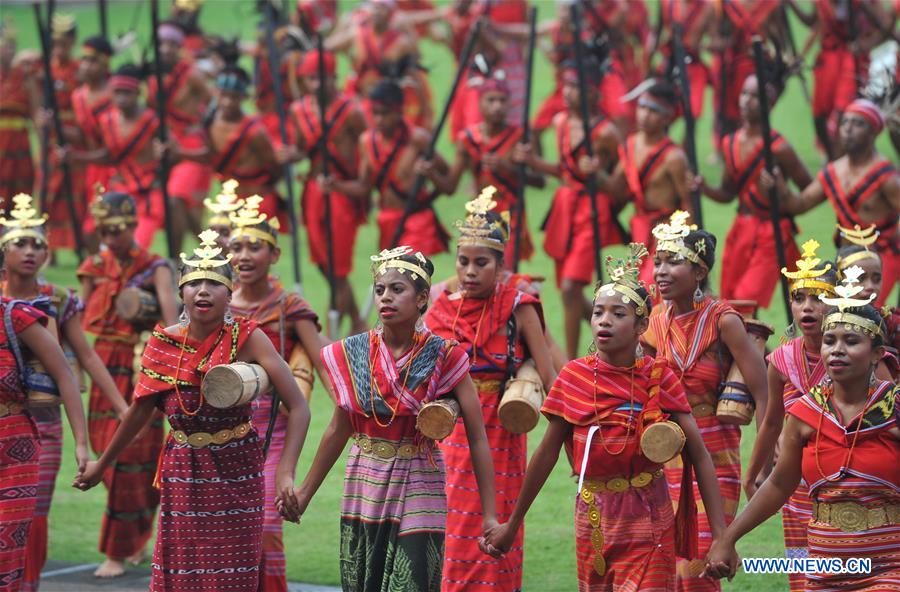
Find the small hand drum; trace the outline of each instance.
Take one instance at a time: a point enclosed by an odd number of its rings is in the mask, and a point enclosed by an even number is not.
[[[661,421],[650,425],[644,428],[640,441],[641,450],[645,457],[653,462],[662,464],[667,462],[679,454],[682,450],[686,441],[685,433],[677,423],[670,421]]]
[[[441,440],[447,437],[453,431],[461,411],[458,401],[453,398],[445,397],[425,404],[419,411],[416,423],[417,429],[425,436],[434,440]]]
[[[231,364],[225,364],[214,367],[207,372],[203,379],[201,387],[205,400],[213,407],[223,409],[236,407],[248,404],[270,389],[270,379],[261,365],[242,362],[236,362]]]

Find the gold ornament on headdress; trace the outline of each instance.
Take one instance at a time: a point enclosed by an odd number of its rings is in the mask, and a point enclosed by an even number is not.
[[[61,13],[54,13],[51,25],[52,38],[56,40],[61,39],[76,29],[76,20],[74,15]]]
[[[92,217],[95,219],[97,226],[115,227],[122,229],[137,221],[136,212],[130,199],[125,199],[115,208],[103,199],[103,188],[98,182],[95,186],[95,199],[91,204],[90,209]]]
[[[0,247],[19,238],[29,237],[41,242],[46,243],[46,236],[38,229],[43,226],[48,218],[47,214],[39,215],[37,210],[33,205],[33,197],[24,193],[19,193],[12,198],[15,207],[10,211],[10,218],[0,216],[0,225],[5,229],[0,240]]]
[[[203,0],[175,0],[174,4],[176,8],[184,11],[191,12],[197,12],[203,5]]]
[[[219,258],[223,250],[216,242],[219,236],[215,230],[207,229],[199,234],[200,246],[193,250],[196,259],[189,259],[185,253],[180,254],[181,261],[186,266],[194,269],[183,274],[179,282],[179,287],[191,281],[202,279],[207,279],[218,282],[231,289],[232,285],[231,279],[215,270],[231,262],[232,254],[228,254],[223,258]]]
[[[623,304],[635,304],[637,316],[645,317],[649,311],[649,299],[639,296],[637,289],[646,289],[642,282],[638,279],[641,265],[643,258],[650,254],[642,243],[629,243],[629,255],[623,259],[606,258],[606,267],[612,281],[597,288],[595,292],[594,299],[599,295],[613,296],[617,293],[621,295]]]
[[[844,228],[838,224],[837,229],[841,237],[851,244],[864,247],[863,251],[856,252],[840,258],[837,264],[837,269],[839,273],[858,262],[865,259],[873,259],[880,262],[880,256],[876,253],[868,248],[876,242],[880,234],[876,229],[874,224],[862,230],[859,225],[855,225],[853,229]]]
[[[830,283],[821,279],[832,267],[830,262],[820,269],[816,269],[822,262],[816,252],[820,245],[816,240],[810,239],[802,244],[803,253],[800,259],[796,261],[797,271],[788,271],[787,268],[782,268],[781,272],[786,278],[791,279],[790,292],[794,292],[801,289],[809,289],[818,294],[833,294],[836,288]]]
[[[831,329],[839,325],[843,325],[849,329],[861,331],[872,339],[883,335],[880,323],[850,312],[845,312],[849,308],[857,308],[869,304],[876,299],[876,294],[870,294],[868,298],[854,298],[865,288],[858,283],[859,279],[865,272],[860,266],[851,266],[844,271],[844,278],[841,284],[835,287],[834,291],[838,297],[834,298],[829,297],[824,294],[819,294],[819,299],[828,305],[837,307],[838,311],[827,315],[823,322],[823,331]]]
[[[675,253],[708,270],[706,262],[700,257],[698,253],[706,253],[706,240],[702,239],[696,243],[696,251],[688,246],[684,240],[691,232],[697,229],[696,225],[688,225],[687,221],[690,215],[687,211],[677,210],[670,217],[669,222],[657,225],[652,232],[657,241],[656,250]]]
[[[409,274],[410,278],[414,281],[421,278],[430,286],[431,282],[431,277],[425,269],[426,259],[421,252],[415,251],[409,246],[401,246],[394,249],[384,249],[377,255],[371,255],[373,276],[376,278],[391,269],[395,269],[402,274]],[[412,255],[420,262],[421,266],[399,258],[407,255]]]
[[[493,198],[497,190],[493,185],[484,188],[478,196],[465,204],[468,214],[464,220],[459,220],[455,224],[462,232],[457,244],[461,246],[474,246],[485,247],[502,253],[505,249],[505,245],[508,238],[508,230],[501,221],[489,221],[487,214],[496,207],[497,203]],[[502,236],[502,240],[491,236],[498,229]],[[503,212],[500,219],[508,222],[508,212]]]
[[[203,200],[203,204],[212,214],[208,222],[209,226],[230,226],[229,214],[236,211],[243,206],[243,200],[238,197],[236,193],[239,183],[233,178],[222,183],[222,189],[213,200],[208,197]]]
[[[276,218],[269,219],[265,213],[258,212],[263,199],[260,195],[253,195],[243,200],[243,206],[229,214],[229,219],[234,228],[229,239],[233,240],[243,237],[249,237],[251,241],[262,240],[277,247],[277,232],[279,228],[279,224]],[[259,226],[266,221],[274,232],[270,232]]]

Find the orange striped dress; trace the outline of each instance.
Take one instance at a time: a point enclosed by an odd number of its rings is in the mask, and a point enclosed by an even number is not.
[[[726,523],[730,523],[735,515],[739,502],[741,478],[740,451],[740,428],[735,425],[723,424],[715,416],[719,386],[731,360],[726,347],[719,345],[719,327],[722,317],[729,314],[739,315],[729,304],[707,297],[689,313],[677,316],[670,305],[651,316],[649,329],[644,335],[645,342],[668,361],[675,374],[680,377],[695,419],[714,464],[723,501]],[[712,541],[712,534],[695,478],[692,487],[697,506],[698,536],[697,557],[689,558],[679,557],[677,565],[678,590],[715,591],[721,589],[717,580],[699,577],[705,566],[704,558]],[[671,498],[676,507],[680,498],[683,467],[680,456],[666,464],[665,472]]]

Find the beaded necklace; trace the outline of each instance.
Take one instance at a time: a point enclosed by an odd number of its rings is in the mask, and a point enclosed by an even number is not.
[[[391,407],[384,395],[378,387],[377,381],[375,377],[374,369],[380,353],[381,336],[376,333],[374,346],[375,350],[374,354],[370,363],[370,406],[371,416],[379,427],[386,428],[390,426],[395,419],[401,403],[399,396],[395,406]],[[399,371],[401,374],[404,370],[406,371],[403,382],[401,393],[406,391],[407,383],[413,362],[424,349],[424,345],[420,346],[422,339],[422,333],[415,332],[413,344],[409,355],[409,359]],[[376,393],[391,412],[391,416],[387,423],[382,423],[379,419],[375,407],[375,397]]]
[[[476,328],[474,339],[473,338],[471,361],[474,362],[477,357],[477,350],[480,332],[483,320],[489,305],[493,299],[495,291],[492,291],[491,296],[485,300]],[[465,295],[463,294],[460,299],[460,303],[457,309],[451,329],[455,337],[460,338],[460,336],[457,332],[457,325],[465,300]]]
[[[180,349],[178,361],[176,366],[176,370],[174,378],[174,388],[179,406],[182,412],[186,415],[192,417],[197,415],[204,403],[204,399],[202,389],[199,390],[199,402],[197,406],[193,411],[189,411],[185,406],[178,384],[182,362],[189,331],[186,326],[183,331],[184,335]]]
[[[613,452],[605,444],[602,432],[602,426],[598,417],[597,424],[597,430],[599,437],[600,445],[606,453],[612,456],[616,456],[622,454],[628,445],[628,441],[631,434],[633,421],[632,417],[634,401],[634,384],[635,370],[637,362],[630,367],[630,390],[629,415],[626,424],[626,431],[622,446],[618,451]],[[593,357],[593,377],[592,381],[593,389],[593,404],[595,411],[597,408],[597,371],[599,363],[599,356],[596,352]]]
[[[852,457],[859,435],[863,419],[871,403],[868,398],[871,398],[872,390],[870,387],[868,393],[867,400],[859,414],[859,417],[853,439],[846,458],[836,478],[830,478],[824,474],[820,464],[819,453],[819,446],[823,420],[828,403],[833,393],[833,385],[827,385],[823,387],[825,397],[821,409],[818,422],[814,450],[816,465],[822,479],[829,483],[839,481],[849,469]]]

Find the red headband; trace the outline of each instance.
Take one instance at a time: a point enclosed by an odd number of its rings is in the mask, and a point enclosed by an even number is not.
[[[505,79],[489,76],[491,77],[482,78],[481,83],[477,86],[479,98],[480,97],[489,92],[499,92],[509,96],[510,92],[509,86]]]
[[[114,75],[109,78],[109,83],[111,90],[128,90],[138,92],[140,88],[140,82],[138,79],[127,76],[118,75]]]
[[[318,75],[319,59],[319,54],[318,50],[313,50],[308,52],[304,55],[298,70],[299,75],[313,77]],[[324,59],[325,73],[330,76],[334,76],[336,71],[336,63],[334,54],[329,52],[325,52]]]
[[[876,135],[881,132],[885,124],[884,118],[878,106],[868,99],[856,99],[847,106],[844,113],[854,113],[859,115],[865,119],[872,127]]]

